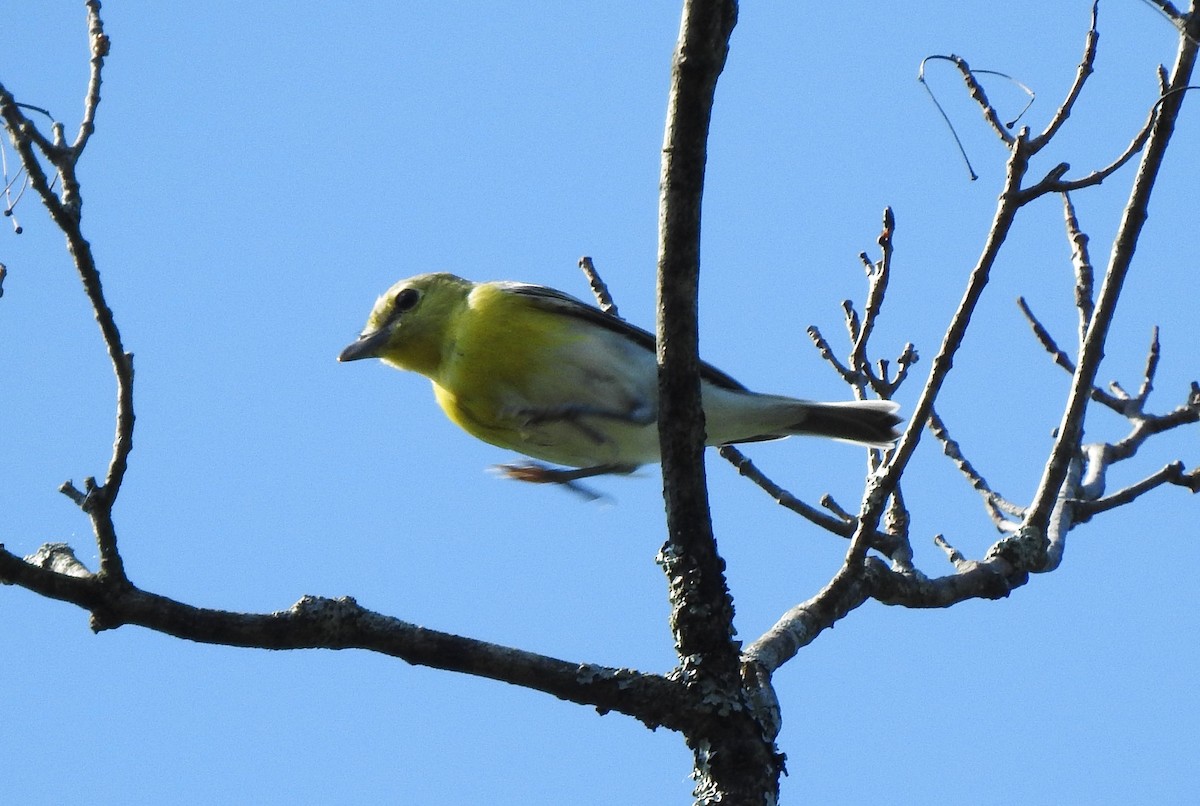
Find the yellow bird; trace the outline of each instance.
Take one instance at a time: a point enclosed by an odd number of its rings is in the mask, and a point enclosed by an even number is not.
[[[339,362],[378,358],[397,368],[417,372],[431,379],[437,403],[454,423],[481,440],[541,460],[581,470],[523,473],[530,468],[508,468],[525,480],[566,481],[602,473],[623,473],[660,459],[657,425],[658,397],[654,335],[557,290],[537,285],[503,281],[477,283],[446,273],[419,275],[396,283],[376,301],[360,337],[341,352]],[[882,400],[823,403],[753,392],[713,366],[701,364],[701,384],[708,445],[713,446],[810,434],[882,448],[896,441],[897,404]]]

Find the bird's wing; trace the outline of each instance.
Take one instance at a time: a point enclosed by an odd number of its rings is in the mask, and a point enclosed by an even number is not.
[[[622,319],[607,313],[576,298],[547,286],[506,281],[498,283],[505,291],[528,299],[538,306],[558,313],[575,317],[608,330],[629,340],[651,353],[656,351],[656,340],[653,334]],[[734,391],[747,391],[746,387],[724,372],[709,364],[700,362],[700,371],[702,379],[718,387]]]

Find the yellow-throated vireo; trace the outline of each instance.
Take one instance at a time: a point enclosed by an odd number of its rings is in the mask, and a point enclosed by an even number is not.
[[[341,352],[340,362],[377,358],[395,367],[423,374],[432,381],[437,402],[454,423],[483,441],[548,462],[575,467],[564,479],[626,471],[660,460],[657,426],[658,398],[654,335],[553,288],[510,281],[474,282],[446,273],[419,275],[396,283],[376,301],[360,337]],[[881,400],[824,403],[752,392],[713,366],[701,364],[701,383],[707,445],[713,446],[809,434],[882,448],[896,440],[897,404]]]

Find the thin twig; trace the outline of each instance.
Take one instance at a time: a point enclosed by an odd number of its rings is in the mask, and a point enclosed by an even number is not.
[[[849,538],[854,530],[855,519],[843,511],[839,517],[833,517],[808,504],[772,480],[738,449],[729,445],[719,448],[719,454],[737,469],[740,474],[748,479],[765,492],[778,504],[800,515],[814,524],[842,538]],[[895,535],[877,531],[872,537],[872,548],[893,559],[902,554],[905,541]]]
[[[765,492],[780,505],[800,515],[816,525],[834,534],[848,538],[852,530],[849,522],[843,519],[831,517],[803,501],[765,475],[747,456],[734,446],[726,445],[719,448],[719,455],[736,468],[740,474],[748,479]]]
[[[99,105],[104,61],[109,52],[111,43],[103,28],[103,24],[100,14],[101,3],[97,0],[89,0],[86,4],[88,12],[89,39],[91,47],[91,57],[89,61],[89,80],[85,97],[84,112],[76,139],[71,149],[78,155],[82,153],[88,140],[95,130],[95,120]]]
[[[848,336],[851,343],[856,342],[861,331],[861,321],[855,308],[851,300],[843,300],[842,305],[843,313]]]
[[[836,517],[846,524],[852,524],[855,520],[854,516],[845,510],[829,493],[824,493],[819,500],[820,505],[827,509]]]
[[[1149,394],[1153,387],[1153,383],[1160,357],[1159,329],[1157,325],[1152,328],[1151,343],[1148,352],[1143,373],[1143,379],[1140,385],[1136,398],[1139,405],[1139,409],[1143,408]]]
[[[1145,123],[1123,152],[1108,165],[1076,179],[1062,180],[1063,172],[1051,172],[1039,183],[1023,191],[1032,199],[1049,192],[1067,192],[1099,184],[1129,162],[1141,151],[1148,139],[1161,103],[1161,99],[1151,110]]]
[[[985,119],[994,131],[1007,146],[1011,147],[1015,141],[1014,135],[1010,133],[1001,120],[998,111],[990,102],[982,86],[975,77],[975,74],[964,59],[953,54],[948,57],[931,57],[945,59],[952,62],[958,69],[968,90],[970,96],[980,108]]]
[[[1090,256],[1088,235],[1082,231],[1069,193],[1063,193],[1064,224],[1072,252],[1071,257],[1076,279],[1075,286],[1075,303],[1079,316],[1078,341],[1082,344],[1094,310],[1094,271]]]
[[[1185,20],[1185,16],[1168,0],[1143,0],[1143,2],[1160,12],[1169,21],[1178,28],[1182,30]]]
[[[868,341],[881,313],[890,275],[891,262],[894,251],[892,239],[895,229],[895,218],[890,206],[883,211],[883,224],[877,240],[881,250],[880,261],[872,262],[865,253],[860,253],[859,258],[865,269],[868,281],[867,298],[861,318],[851,300],[845,300],[842,304],[844,320],[851,347],[847,363],[842,363],[835,355],[830,345],[815,325],[808,328],[807,333],[823,359],[832,366],[844,382],[853,389],[858,399],[868,398],[868,386],[879,398],[890,399],[907,374],[908,369],[918,358],[911,343],[907,344],[897,362],[900,369],[894,381],[887,378],[887,360],[880,360],[878,374],[874,371],[867,351]]]
[[[1040,151],[1056,134],[1069,117],[1073,108],[1083,89],[1089,76],[1093,73],[1098,41],[1098,28],[1097,30],[1099,0],[1094,1],[1091,12],[1091,23],[1085,42],[1084,52],[1080,60],[1074,80],[1064,100],[1057,109],[1043,132],[1031,140],[1031,147],[1036,151]]]
[[[1183,461],[1175,461],[1143,479],[1107,496],[1091,500],[1081,500],[1076,503],[1076,521],[1080,523],[1085,522],[1096,514],[1129,504],[1144,494],[1165,484],[1171,484],[1185,487],[1193,492],[1200,492],[1200,474],[1195,469],[1190,473],[1185,473]]]
[[[619,312],[606,284],[600,276],[598,271],[595,267],[592,258],[588,256],[582,256],[578,262],[578,266],[584,273],[600,308],[611,315],[619,318]]]
[[[862,502],[857,529],[846,558],[846,568],[860,568],[868,547],[867,535],[876,529],[887,501],[916,450],[923,430],[964,338],[972,317],[990,277],[990,273],[1020,207],[1017,192],[1028,169],[1027,130],[1023,128],[1017,136],[1008,160],[1004,188],[981,254],[969,277],[964,295],[950,320],[941,345],[931,364],[929,375],[902,436],[881,471],[870,480]]]
[[[859,375],[868,379],[876,393],[880,394],[879,379],[874,376],[867,354],[867,343],[874,330],[876,321],[880,315],[890,276],[891,261],[894,252],[892,237],[895,230],[895,217],[890,205],[884,209],[881,231],[877,240],[881,253],[880,259],[877,263],[863,262],[867,267],[868,291],[861,324],[851,336],[852,344],[850,364]],[[859,397],[866,397],[860,387]]]
[[[889,371],[890,363],[885,359],[879,359],[877,377],[878,383],[877,392],[882,398],[890,399],[907,378],[911,367],[919,361],[919,355],[911,342],[906,344],[901,353],[895,360],[897,370],[894,378],[889,377]]]
[[[1031,200],[1050,192],[1063,193],[1099,184],[1125,165],[1142,150],[1152,131],[1159,112],[1162,106],[1172,94],[1182,94],[1197,87],[1188,85],[1165,89],[1160,97],[1152,107],[1142,128],[1129,144],[1124,152],[1108,165],[1080,178],[1068,180],[1063,179],[1068,167],[1064,162],[1052,170],[1039,182],[1021,192]],[[1164,80],[1160,71],[1160,83]]]
[[[807,327],[806,331],[822,358],[833,367],[848,385],[856,386],[861,380],[835,356],[828,342],[823,336],[816,325]]]
[[[937,534],[934,537],[934,544],[945,552],[950,563],[958,570],[964,570],[969,564],[963,554],[956,548],[949,543],[942,534]]]
[[[1013,522],[1006,515],[1021,517],[1023,510],[992,489],[985,479],[964,455],[958,442],[951,437],[947,427],[936,411],[932,409],[929,421],[931,431],[942,445],[944,454],[950,459],[972,487],[980,494],[984,502],[990,518],[999,531],[1006,532],[1011,531]]]
[[[918,80],[924,86],[953,132],[953,127],[924,78],[925,66],[930,61],[948,61],[957,68],[967,87],[969,95],[981,109],[985,119],[993,130],[1007,146],[1012,147],[1015,138],[1001,120],[998,112],[988,99],[984,90],[975,77],[975,74],[964,59],[954,54],[948,55],[932,55],[923,59],[919,71]],[[955,138],[962,152],[962,147],[955,133]],[[976,178],[972,169],[971,178]],[[965,150],[962,156],[966,159]]]
[[[1070,374],[1074,374],[1076,367],[1074,362],[1057,344],[1053,337],[1032,311],[1024,297],[1018,297],[1017,303],[1027,321],[1030,325],[1038,341],[1053,358],[1055,363]],[[1094,386],[1091,391],[1092,399],[1120,414],[1125,415],[1128,409],[1126,403],[1118,396],[1104,391]]]
[[[1193,383],[1191,391],[1186,402],[1166,414],[1156,415],[1145,414],[1138,406],[1132,406],[1129,414],[1133,427],[1128,435],[1111,446],[1110,461],[1115,462],[1132,457],[1144,442],[1150,437],[1178,427],[1200,422],[1200,394],[1197,390],[1197,385]]]
[[[943,56],[934,56],[923,59],[919,68],[917,79],[929,96],[950,132],[962,159],[968,170],[970,181],[976,181],[979,177],[975,172],[964,147],[951,120],[941,105],[925,78],[925,70],[927,62],[934,59],[947,59]]]

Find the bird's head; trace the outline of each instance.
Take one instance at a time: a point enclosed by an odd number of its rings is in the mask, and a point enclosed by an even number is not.
[[[346,347],[337,358],[344,362],[377,357],[398,368],[419,372],[431,378],[436,372],[455,320],[474,284],[469,281],[447,273],[436,273],[415,276],[398,282],[378,298],[358,339]]]

